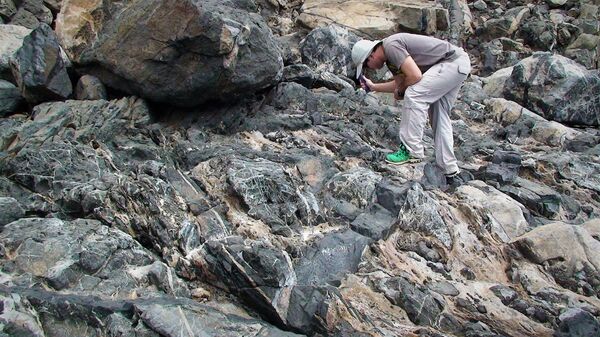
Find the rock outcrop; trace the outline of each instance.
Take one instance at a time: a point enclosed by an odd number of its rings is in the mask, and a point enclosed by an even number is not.
[[[158,102],[184,106],[195,106],[210,100],[227,100],[234,96],[246,96],[275,84],[281,76],[282,59],[269,29],[261,17],[255,13],[257,9],[252,2],[240,0],[226,2],[189,0],[181,1],[170,0],[115,2],[111,1],[65,0],[57,19],[57,33],[64,48],[79,71],[96,76],[108,86]]]
[[[451,1],[441,3],[372,1],[334,3],[330,1],[264,0],[197,1],[0,0],[0,34],[0,336],[279,336],[380,337],[387,336],[475,336],[596,337],[600,328],[600,140],[598,103],[598,4],[557,0],[527,4],[519,2]],[[400,30],[436,35],[465,47],[475,68],[463,87],[451,115],[460,173],[451,185],[433,159],[431,128],[424,130],[425,161],[402,167],[384,162],[385,155],[397,147],[402,103],[383,93],[366,93],[356,86],[350,52],[357,39],[382,37]],[[367,75],[379,82],[391,78],[386,67]]]

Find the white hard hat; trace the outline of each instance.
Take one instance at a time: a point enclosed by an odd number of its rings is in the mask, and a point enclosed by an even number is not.
[[[353,45],[352,52],[352,59],[354,64],[357,68],[356,77],[359,78],[362,72],[363,64],[377,44],[381,42],[381,40],[377,40],[373,41],[369,40],[360,40]]]

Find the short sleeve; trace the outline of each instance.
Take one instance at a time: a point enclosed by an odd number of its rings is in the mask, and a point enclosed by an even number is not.
[[[406,59],[409,55],[405,47],[401,45],[398,41],[392,41],[394,42],[384,45],[384,50],[386,55],[388,67],[391,66],[399,70]]]

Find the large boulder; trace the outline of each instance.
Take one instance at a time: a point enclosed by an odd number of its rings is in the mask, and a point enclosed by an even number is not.
[[[56,23],[58,36],[76,67],[82,72],[96,76],[108,86],[156,101],[182,106],[193,106],[209,100],[226,99],[255,92],[272,85],[280,79],[283,67],[282,58],[270,31],[253,2],[241,0],[222,1],[174,0],[131,1],[127,2],[112,1],[69,0],[64,2]]]
[[[580,226],[569,225],[561,222],[552,223],[535,229],[513,240],[514,246],[523,253],[523,255],[533,262],[544,266],[547,271],[553,276],[556,281],[564,287],[589,296],[597,294],[600,289],[600,242],[596,239],[600,230],[600,220],[591,220]]]
[[[362,1],[307,0],[303,4],[299,18],[300,23],[312,29],[334,23],[345,26],[376,38],[382,38],[402,30],[417,33],[432,34],[439,30],[447,30],[449,25],[448,11],[440,6],[428,1],[413,1],[406,3],[395,1],[378,1],[374,0]]]
[[[525,59],[514,66],[511,74],[504,86],[504,95],[508,98],[541,115],[547,119],[567,124],[596,126],[600,125],[600,96],[596,94],[600,89],[600,71],[589,71],[584,67],[565,57],[548,53],[537,53]]]
[[[302,57],[303,63],[318,71],[327,71],[339,75],[343,75],[350,78],[354,78],[355,74],[355,68],[353,68],[351,57],[351,51],[352,47],[360,38],[346,28],[335,25],[331,25],[326,27],[317,28],[310,32],[306,38],[302,41],[301,46]]]
[[[23,44],[10,62],[13,75],[22,95],[29,103],[33,105],[50,100],[60,100],[68,98],[74,90],[67,72],[68,60],[64,60],[60,45],[52,29],[47,24],[42,24],[23,39]]]

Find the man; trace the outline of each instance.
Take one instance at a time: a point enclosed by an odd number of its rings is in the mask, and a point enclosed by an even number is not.
[[[455,102],[461,86],[471,70],[470,59],[462,49],[442,40],[431,37],[405,33],[399,33],[377,41],[364,40],[358,41],[352,48],[352,59],[357,68],[357,78],[361,80],[361,86],[365,89],[382,92],[393,92],[396,100],[404,97],[400,127],[400,137],[401,143],[398,151],[387,155],[386,161],[393,164],[400,164],[420,162],[424,158],[423,134],[428,114],[434,135],[435,155],[437,165],[441,167],[449,180],[458,175],[459,170],[453,148],[453,139],[452,126],[449,114]],[[361,75],[363,67],[380,70],[385,63],[394,76],[394,80],[384,83],[375,83]]]

